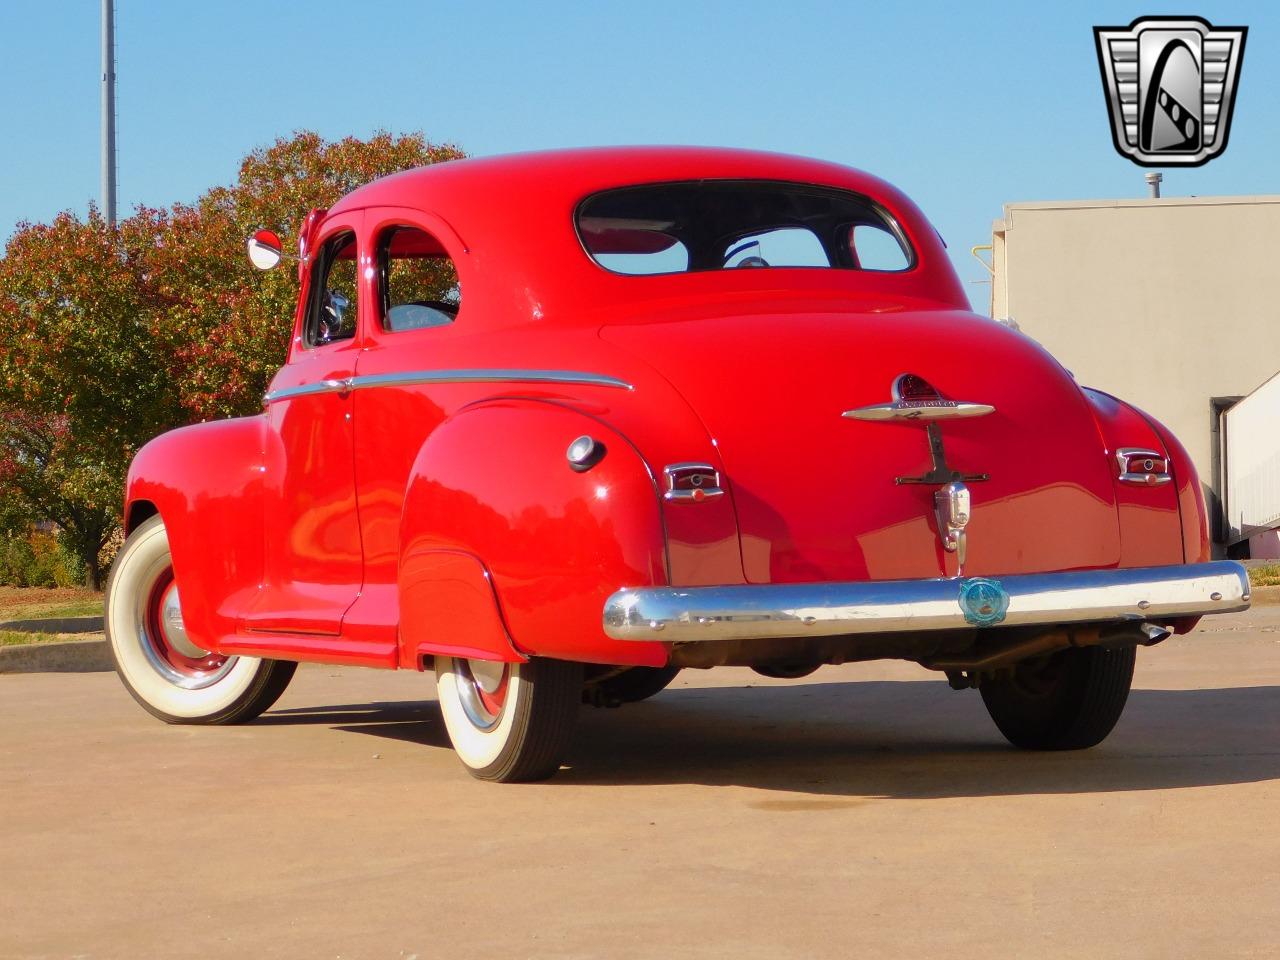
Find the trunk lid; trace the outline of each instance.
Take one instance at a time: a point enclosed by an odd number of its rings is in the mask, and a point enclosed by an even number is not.
[[[748,582],[799,582],[955,576],[957,555],[944,551],[934,515],[934,485],[899,485],[894,478],[924,475],[933,466],[925,422],[917,420],[866,421],[841,417],[845,410],[889,402],[892,383],[903,372],[923,377],[947,399],[994,405],[988,416],[938,421],[948,466],[967,474],[989,474],[989,480],[968,482],[972,503],[964,576],[1116,566],[1121,552],[1114,489],[1104,444],[1085,398],[1065,370],[1034,342],[989,320],[955,311],[771,311],[606,325],[600,336],[646,360],[686,398],[716,442],[737,515],[744,568]]]

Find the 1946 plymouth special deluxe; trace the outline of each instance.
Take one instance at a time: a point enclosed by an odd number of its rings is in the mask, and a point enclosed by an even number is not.
[[[233,723],[256,717],[281,695],[300,660],[435,672],[442,715],[459,758],[476,777],[505,781],[544,778],[559,768],[580,703],[615,704],[654,695],[682,668],[742,664],[770,677],[800,677],[825,664],[899,657],[945,673],[955,688],[976,687],[1001,733],[1020,748],[1069,750],[1098,744],[1116,724],[1130,688],[1136,648],[1191,629],[1201,615],[1246,608],[1249,582],[1238,563],[1211,560],[1201,486],[1184,449],[1157,421],[1112,396],[1085,387],[1029,337],[971,312],[937,233],[911,201],[883,181],[839,165],[777,155],[713,149],[640,148],[557,152],[452,162],[384,178],[307,217],[298,236],[300,294],[288,356],[254,417],[193,425],[160,436],[138,452],[127,481],[124,544],[107,587],[107,628],[121,679],[146,709],[172,723]],[[263,230],[248,242],[251,259],[264,268],[283,258],[278,238]]]

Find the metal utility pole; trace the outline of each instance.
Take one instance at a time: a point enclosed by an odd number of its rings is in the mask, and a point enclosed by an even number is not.
[[[102,71],[101,136],[101,197],[104,217],[109,225],[114,226],[116,222],[116,145],[114,0],[102,0],[101,11],[102,16],[101,37]]]

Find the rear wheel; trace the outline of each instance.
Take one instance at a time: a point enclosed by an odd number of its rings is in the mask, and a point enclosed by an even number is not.
[[[1064,750],[1089,748],[1101,742],[1113,730],[1124,708],[1131,685],[1137,648],[1110,649],[1097,646],[1067,650],[1020,665],[980,684],[979,689],[989,713],[1003,735],[1018,748],[1042,750]]]
[[[127,690],[149,712],[168,723],[227,724],[251,720],[272,705],[284,691],[297,668],[295,662],[220,655],[201,648],[187,635],[164,525],[159,515],[147,519],[127,538],[111,570],[105,597],[105,629],[118,673]]]
[[[456,754],[475,778],[505,782],[524,782],[545,779],[556,772],[571,739],[583,685],[582,664],[537,658],[520,664],[443,657],[436,657],[437,692],[443,718]]]

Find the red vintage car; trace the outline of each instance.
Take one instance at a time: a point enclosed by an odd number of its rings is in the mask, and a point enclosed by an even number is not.
[[[384,178],[307,217],[298,237],[300,293],[289,354],[256,416],[184,427],[159,437],[138,453],[127,482],[126,539],[107,588],[107,628],[122,680],[145,708],[170,723],[233,723],[256,717],[281,695],[300,660],[435,672],[442,715],[458,755],[475,776],[497,780],[541,779],[559,768],[580,703],[615,704],[654,695],[682,668],[744,665],[770,677],[801,677],[824,664],[899,657],[945,673],[955,688],[977,687],[1000,732],[1021,748],[1070,749],[1098,744],[1117,722],[1129,690],[1137,647],[1190,629],[1203,614],[1245,609],[1250,587],[1238,563],[1212,562],[1200,484],[1183,447],[1155,420],[1112,396],[1085,387],[1029,337],[971,312],[938,234],[911,201],[884,181],[832,163],[728,149],[641,148],[570,151],[452,162]],[[261,232],[249,244],[258,266],[281,259],[279,240]]]

